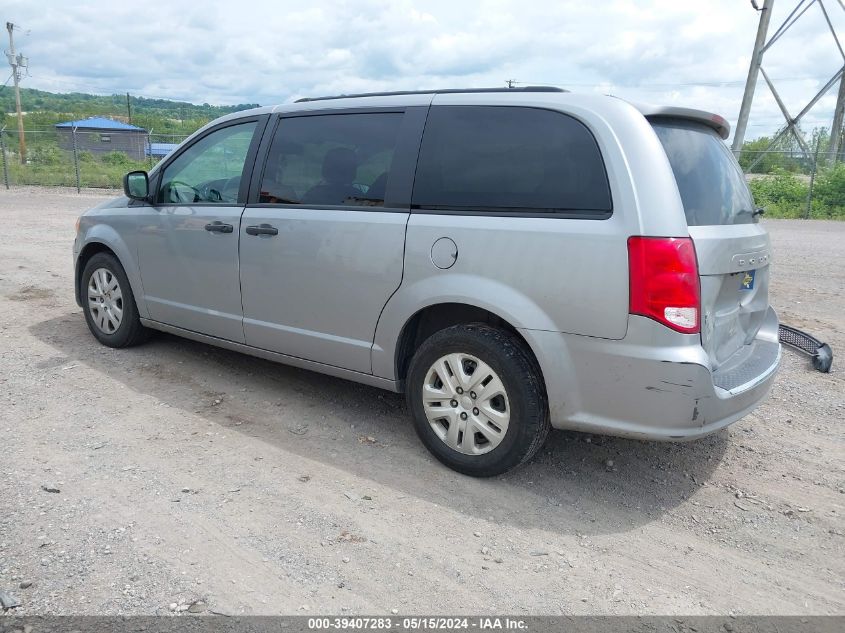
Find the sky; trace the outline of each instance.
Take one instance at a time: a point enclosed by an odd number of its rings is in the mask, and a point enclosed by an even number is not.
[[[588,1],[476,0],[287,0],[119,1],[111,0],[4,0],[0,17],[17,25],[15,47],[29,58],[29,73],[21,86],[57,92],[121,93],[220,105],[243,103],[276,104],[307,96],[387,90],[503,86],[509,78],[521,84],[549,84],[576,91],[611,94],[634,101],[697,107],[722,114],[735,126],[759,16],[747,0],[598,0]],[[765,55],[763,66],[774,82],[793,117],[844,64],[817,2]],[[783,124],[780,111],[760,77],[746,139],[773,133]],[[831,125],[837,86],[805,118],[804,129]],[[824,5],[845,47],[845,10],[839,0],[824,0]],[[774,34],[798,0],[776,0],[768,34]]]

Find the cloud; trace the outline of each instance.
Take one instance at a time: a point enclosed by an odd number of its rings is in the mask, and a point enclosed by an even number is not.
[[[432,1],[380,0],[290,2],[209,0],[203,3],[153,0],[130,4],[101,0],[51,2],[49,8],[28,0],[6,2],[6,16],[31,34],[18,33],[18,47],[30,57],[30,76],[23,85],[56,91],[80,91],[109,94],[127,92],[144,96],[223,104],[284,102],[306,95],[443,87],[504,85],[505,79],[561,85],[575,90],[608,92],[633,100],[681,104],[716,111],[733,121],[737,116],[758,16],[747,2],[728,0],[699,3],[678,2],[674,0],[582,2],[527,2],[523,0]],[[768,74],[781,80],[777,85],[793,116],[843,63],[820,11],[814,6],[764,57]],[[778,106],[764,90],[758,90],[749,131],[751,137],[776,130],[781,124]],[[813,111],[806,127],[831,123],[835,89]],[[845,14],[836,3],[828,3],[828,12],[842,34]],[[770,31],[774,31],[792,7],[775,8]]]

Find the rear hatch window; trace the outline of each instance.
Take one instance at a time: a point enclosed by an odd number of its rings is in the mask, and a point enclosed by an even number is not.
[[[755,223],[758,219],[753,215],[755,207],[751,194],[739,165],[716,131],[704,124],[676,119],[656,119],[650,120],[671,164],[683,204],[688,226],[734,225]]]
[[[710,359],[712,369],[731,376],[740,374],[733,371],[755,354],[757,334],[768,313],[769,261],[769,239],[764,227],[755,220],[753,199],[738,164],[716,131],[704,124],[681,119],[655,119],[650,121],[664,148],[674,173],[684,208],[690,236],[693,240],[698,264],[701,298],[701,339]]]

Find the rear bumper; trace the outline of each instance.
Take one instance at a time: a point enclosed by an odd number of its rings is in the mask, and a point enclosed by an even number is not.
[[[753,410],[768,393],[774,381],[781,359],[776,316],[771,309],[764,326],[753,343],[737,355],[736,361],[715,372],[710,371],[708,357],[697,335],[678,334],[644,317],[631,316],[627,338],[616,341],[550,332],[521,331],[537,354],[546,382],[553,427],[651,440],[689,440],[708,435],[738,420]]]

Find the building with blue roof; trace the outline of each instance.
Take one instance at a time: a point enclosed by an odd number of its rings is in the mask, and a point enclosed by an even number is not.
[[[73,137],[76,136],[76,146],[78,151],[87,151],[97,154],[119,151],[125,153],[134,160],[143,160],[147,154],[148,133],[145,129],[120,121],[104,117],[92,117],[85,119],[55,124],[59,145],[62,149],[73,150]]]
[[[75,127],[82,129],[111,130],[133,130],[147,132],[144,129],[121,121],[103,117],[89,117],[89,118],[76,121],[67,122],[56,124],[56,128]]]

